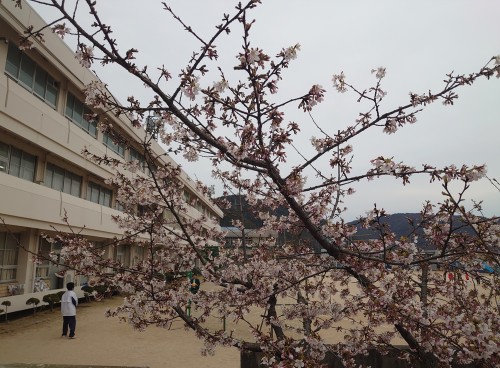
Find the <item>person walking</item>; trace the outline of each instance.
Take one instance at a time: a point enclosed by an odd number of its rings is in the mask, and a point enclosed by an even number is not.
[[[66,337],[68,333],[68,327],[69,329],[69,339],[75,339],[76,317],[76,307],[78,304],[78,298],[76,294],[73,290],[74,288],[74,282],[70,282],[66,284],[67,290],[61,297],[61,312],[63,316],[63,320],[62,337]]]

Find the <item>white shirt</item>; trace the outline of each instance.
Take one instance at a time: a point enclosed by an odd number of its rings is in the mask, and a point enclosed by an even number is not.
[[[75,301],[77,305],[78,303],[78,298],[75,292],[71,290],[68,290],[62,295],[61,300],[61,312],[63,316],[75,316],[76,314],[76,307],[73,303],[73,298]]]

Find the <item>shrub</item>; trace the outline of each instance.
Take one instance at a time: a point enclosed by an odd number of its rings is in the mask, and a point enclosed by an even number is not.
[[[32,297],[26,301],[26,305],[33,305],[33,316],[36,312],[36,308],[40,301],[38,298]]]
[[[81,287],[81,290],[85,292],[86,293],[90,294],[93,293],[94,289],[94,288],[88,285],[85,285]]]
[[[51,294],[48,294],[44,295],[42,300],[47,303],[50,307],[51,311],[53,311],[54,305],[59,302],[60,302],[61,298],[58,294],[59,293],[55,293]]]
[[[2,302],[1,305],[5,306],[5,321],[8,322],[8,307],[11,306],[11,302],[8,300],[6,300]],[[1,311],[3,312],[3,308]]]
[[[81,287],[81,290],[84,291],[84,295],[87,302],[89,302],[94,291],[94,288],[88,285],[85,285]]]

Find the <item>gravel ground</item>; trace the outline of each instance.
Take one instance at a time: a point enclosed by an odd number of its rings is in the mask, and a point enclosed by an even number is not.
[[[186,331],[181,322],[174,322],[170,330],[152,327],[143,332],[134,331],[130,326],[115,319],[103,317],[107,308],[119,305],[121,299],[117,296],[98,302],[83,303],[78,306],[77,317],[76,339],[61,338],[62,319],[58,309],[39,312],[33,317],[29,316],[13,320],[8,323],[3,322],[3,314],[0,318],[0,365],[16,363],[40,364],[124,366],[159,368],[170,367],[236,368],[240,366],[239,352],[232,348],[219,348],[214,357],[204,357],[200,355],[201,343],[191,331]]]

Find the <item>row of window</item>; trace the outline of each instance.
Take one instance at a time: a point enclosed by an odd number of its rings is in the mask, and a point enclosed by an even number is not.
[[[0,142],[0,170],[8,174],[33,182],[35,177],[36,161],[36,156],[27,153],[10,145]],[[81,197],[83,177],[62,168],[51,163],[47,163],[44,177],[43,184],[48,187],[77,197]],[[92,202],[100,204],[108,207],[112,207],[112,190],[101,186],[90,181],[87,188],[87,195],[86,199]]]
[[[103,136],[103,144],[119,155],[123,157],[125,156],[125,146],[122,144],[114,142],[111,136],[106,133]]]
[[[10,146],[4,143],[0,142],[0,171],[5,172],[11,175],[31,181],[34,181],[36,161],[36,157],[16,148]]]
[[[58,242],[50,242],[40,236],[37,254],[38,258],[34,272],[34,279],[33,291],[36,292],[51,289],[62,289],[64,278],[57,275],[63,268],[56,263],[51,262],[52,255],[56,255],[58,260],[62,249],[62,244]],[[19,266],[18,262],[21,237],[19,233],[0,232],[0,283],[17,282],[17,270]],[[120,244],[112,247],[109,256],[114,260],[126,266],[135,266],[139,260],[144,259],[144,249],[126,244]],[[96,248],[104,249],[108,246],[104,243],[94,242]],[[82,277],[79,284],[82,285],[87,279]],[[212,251],[218,253],[216,246]]]
[[[37,157],[0,141],[0,170],[14,176],[33,182],[35,177],[36,163]],[[51,163],[47,162],[43,181],[43,185],[56,190],[78,197],[82,197],[83,177]],[[112,207],[112,199],[113,191],[107,188],[93,182],[89,182],[87,188],[86,195],[86,199],[92,202],[100,204],[108,207]],[[185,189],[184,194],[185,202],[196,208],[200,212],[206,215],[211,215],[211,211],[195,196]],[[145,161],[138,160],[141,164],[145,166]]]
[[[72,94],[68,92],[67,96],[65,114],[70,120],[93,137],[97,137],[97,122],[91,118],[92,112],[79,100]]]
[[[25,88],[40,98],[53,108],[57,107],[57,97],[59,93],[59,85],[45,70],[10,41],[8,51],[5,73]],[[36,157],[13,147],[8,146],[0,142],[0,170],[10,174],[30,181],[34,181],[36,161]],[[44,184],[47,186],[81,198],[82,177],[48,163],[45,175]],[[68,91],[66,98],[66,103],[64,115],[76,125],[93,137],[97,139],[97,121],[93,118],[91,110],[82,102]],[[111,207],[111,191],[90,182],[87,192],[87,199],[91,201]],[[125,157],[125,145],[115,142],[109,134],[103,134],[103,144],[120,156]],[[149,172],[144,155],[135,149],[129,148],[128,161],[138,161],[140,170],[144,172]],[[211,212],[208,208],[192,198],[187,194],[186,202],[197,208],[201,212],[206,214]]]
[[[195,208],[198,212],[202,213],[210,218],[214,218],[215,216],[213,212],[200,200],[200,198],[185,189],[183,193],[183,198],[186,203]]]
[[[62,269],[56,264],[50,262],[51,254],[57,255],[61,252],[62,246],[60,242],[50,242],[45,239],[40,237],[38,250],[37,254],[39,258],[36,265],[34,291],[43,291],[45,288],[50,289],[59,289],[64,287],[62,278],[56,275]],[[17,280],[17,274],[20,238],[20,233],[0,232],[0,283],[9,282],[13,282]],[[135,264],[137,260],[132,258],[131,250],[130,246],[124,245],[117,245],[114,250],[113,259],[120,262],[125,265]],[[139,248],[134,253],[136,257],[140,255]]]
[[[44,185],[48,187],[52,188],[77,197],[80,197],[81,193],[82,183],[82,177],[68,171],[50,163],[47,163],[44,179]]]
[[[19,252],[20,234],[7,232],[0,232],[0,282],[11,282],[16,280],[17,276],[18,260]],[[37,288],[37,283],[41,280],[51,288],[63,288],[62,279],[57,277],[56,273],[60,270],[58,266],[53,264],[49,261],[51,252],[59,253],[61,249],[61,243],[51,243],[41,237],[38,253],[41,259],[37,263],[35,278],[36,278],[35,289]],[[42,290],[33,290],[36,291],[44,291]]]
[[[87,200],[96,203],[109,207],[111,207],[112,203],[112,190],[103,187],[95,183],[89,182],[87,190]]]
[[[8,53],[5,71],[23,86],[55,109],[56,105],[59,89],[58,83],[42,68],[13,44],[9,43]]]
[[[5,72],[8,75],[29,91],[40,98],[50,106],[56,109],[59,90],[59,84],[40,66],[12,43],[9,43]],[[97,120],[93,118],[91,110],[82,102],[68,91],[66,98],[66,103],[64,115],[76,125],[93,137],[97,138]],[[103,144],[119,155],[125,157],[125,145],[114,142],[109,135],[105,134],[103,138]]]

